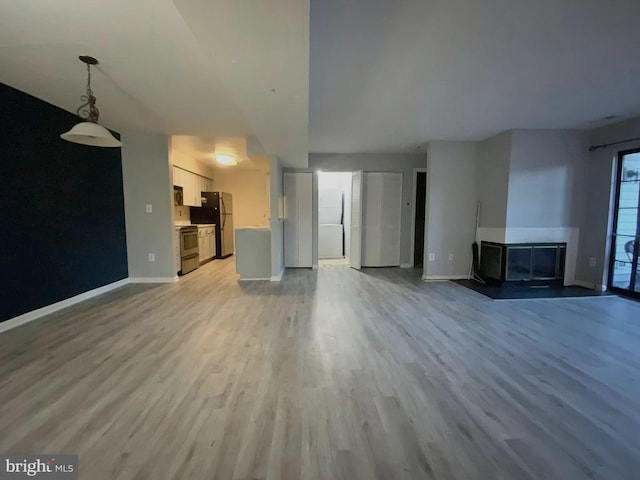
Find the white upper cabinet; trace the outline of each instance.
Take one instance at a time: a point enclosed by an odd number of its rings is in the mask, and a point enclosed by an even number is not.
[[[188,186],[188,193],[185,189],[184,195],[186,199],[187,197],[190,201],[189,205],[192,206],[198,207],[202,206],[201,201],[200,180],[200,176],[187,172],[189,174],[189,178],[187,182]]]
[[[209,192],[213,191],[213,181],[210,179],[204,177],[200,177],[200,191],[203,192]]]
[[[183,170],[174,166],[172,169],[173,175],[173,185],[178,186],[184,186],[183,174]]]
[[[198,207],[202,206],[201,199],[201,193],[207,191],[213,191],[213,180],[201,176],[182,169],[178,167],[173,166],[172,170],[173,174],[173,185],[179,186],[183,187],[183,204],[187,206],[194,206]]]

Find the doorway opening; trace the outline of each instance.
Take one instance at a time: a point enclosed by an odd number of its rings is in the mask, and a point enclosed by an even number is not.
[[[351,192],[352,172],[318,172],[318,267],[349,267],[351,263],[349,259],[351,238]]]
[[[609,279],[609,289],[614,292],[640,299],[640,157],[640,149],[623,152],[619,153],[618,159],[615,204],[610,258]]]
[[[424,262],[425,219],[426,213],[426,171],[417,171],[415,179],[414,214],[414,232],[413,267],[422,267]]]

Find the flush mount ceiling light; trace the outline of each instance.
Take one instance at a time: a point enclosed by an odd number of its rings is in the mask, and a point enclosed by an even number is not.
[[[67,141],[79,144],[102,147],[119,147],[123,144],[117,139],[105,128],[98,124],[99,115],[99,111],[95,104],[96,99],[91,88],[91,75],[90,66],[98,64],[98,60],[89,56],[80,56],[79,59],[87,65],[87,72],[88,76],[87,83],[86,95],[82,95],[80,99],[84,102],[77,110],[77,115],[86,121],[77,124],[68,131],[60,135],[61,138]]]
[[[238,164],[238,162],[233,156],[225,154],[216,154],[215,157],[217,162],[222,165],[229,166],[234,166]]]

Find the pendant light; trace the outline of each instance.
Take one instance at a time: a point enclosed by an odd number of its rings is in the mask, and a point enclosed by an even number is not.
[[[122,142],[117,139],[105,128],[98,124],[99,115],[99,111],[95,104],[96,99],[91,88],[91,75],[90,66],[98,64],[98,60],[89,56],[80,56],[79,59],[87,65],[87,70],[88,76],[86,94],[80,97],[84,103],[77,110],[78,116],[86,121],[77,124],[68,131],[60,135],[61,138],[70,142],[86,145],[102,147],[118,147],[122,146]]]

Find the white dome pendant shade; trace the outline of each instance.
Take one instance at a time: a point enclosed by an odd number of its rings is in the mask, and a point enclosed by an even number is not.
[[[87,145],[102,147],[122,147],[122,142],[117,139],[104,127],[96,123],[90,122],[82,122],[77,124],[68,131],[60,135],[61,138],[70,142]]]
[[[60,135],[61,138],[67,141],[79,144],[102,147],[122,147],[122,142],[117,139],[105,128],[98,124],[99,115],[99,111],[95,104],[96,99],[91,88],[91,73],[90,69],[91,65],[98,65],[98,60],[92,57],[83,55],[78,58],[87,65],[87,69],[88,75],[86,95],[81,96],[81,100],[84,102],[77,110],[77,115],[85,121],[77,124],[68,131]]]

